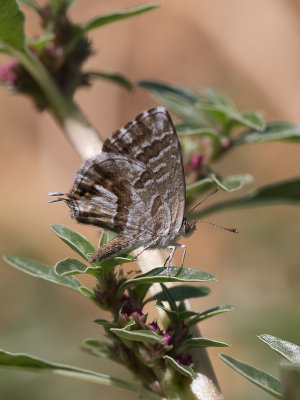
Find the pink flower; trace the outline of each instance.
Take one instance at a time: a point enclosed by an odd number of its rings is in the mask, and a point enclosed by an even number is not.
[[[18,64],[15,62],[8,66],[0,66],[0,81],[6,84],[8,84],[13,85],[16,81],[16,76],[14,72],[13,73],[13,69],[17,67]]]

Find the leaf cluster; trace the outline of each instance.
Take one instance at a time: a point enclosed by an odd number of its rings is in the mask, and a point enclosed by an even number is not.
[[[87,339],[85,343],[86,347],[91,353],[109,358],[127,366],[143,383],[147,387],[151,390],[151,383],[158,380],[161,384],[158,390],[160,394],[164,395],[163,379],[169,368],[178,376],[178,380],[195,378],[196,374],[193,369],[193,349],[199,347],[206,347],[210,346],[219,347],[228,346],[223,342],[201,337],[192,337],[192,326],[208,318],[234,309],[234,307],[225,305],[198,312],[186,310],[184,303],[186,299],[203,297],[209,294],[210,290],[207,286],[190,286],[185,284],[214,281],[215,277],[209,273],[190,268],[169,267],[169,271],[164,267],[154,269],[147,273],[131,272],[125,275],[120,267],[118,274],[115,267],[132,261],[132,255],[124,254],[111,260],[98,263],[89,264],[88,259],[91,253],[95,250],[92,244],[80,234],[69,228],[61,225],[52,225],[51,229],[58,237],[81,257],[83,261],[73,258],[67,258],[57,262],[54,268],[17,256],[6,256],[6,261],[13,266],[32,275],[70,288],[90,299],[101,308],[111,312],[113,320],[98,319],[94,322],[102,326],[111,342],[100,342],[95,339]],[[148,316],[143,307],[150,302],[154,302],[155,307],[164,314],[164,326],[160,328],[156,320],[148,322]],[[88,274],[96,278],[97,284],[93,291],[84,286],[73,275]],[[99,243],[100,247],[112,239],[114,234],[106,231],[101,235]],[[161,291],[151,296],[149,292],[153,283],[160,283]],[[170,282],[179,282],[178,286],[168,288],[164,284]]]
[[[254,178],[249,174],[230,175],[225,177],[214,171],[214,162],[233,151],[238,151],[241,145],[256,144],[278,141],[300,143],[300,126],[289,122],[266,122],[261,111],[249,111],[239,112],[233,102],[218,92],[212,89],[205,89],[199,93],[188,89],[156,81],[141,81],[137,84],[148,91],[161,103],[181,119],[175,125],[180,139],[187,183],[186,194],[186,206],[190,205],[201,195],[217,187],[226,192],[240,191],[245,185],[253,182]],[[208,214],[230,208],[245,207],[260,205],[269,205],[289,202],[299,205],[300,195],[300,177],[293,177],[288,180],[275,183],[259,188],[245,196],[217,203],[193,213],[192,217],[197,219]]]
[[[32,99],[39,110],[50,110],[54,107],[53,103],[55,94],[45,90],[46,84],[56,85],[54,91],[58,91],[67,100],[71,101],[76,90],[81,87],[90,85],[92,79],[104,79],[115,83],[128,90],[132,89],[132,84],[124,75],[109,71],[83,71],[82,66],[94,52],[90,41],[87,36],[89,32],[110,23],[138,15],[158,7],[158,4],[153,3],[112,12],[95,17],[91,20],[80,24],[73,23],[69,16],[69,10],[74,0],[51,0],[46,5],[41,6],[33,0],[22,0],[18,2],[30,8],[38,15],[43,33],[38,37],[31,38],[25,34],[24,25],[25,20],[23,12],[19,8],[17,0],[6,0],[0,3],[0,51],[12,56],[14,60],[11,64],[1,69],[0,80],[13,91],[27,95]]]

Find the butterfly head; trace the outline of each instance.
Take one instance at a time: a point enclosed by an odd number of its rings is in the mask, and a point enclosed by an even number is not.
[[[195,231],[196,227],[196,221],[188,220],[184,218],[182,224],[181,229],[181,233],[183,236],[188,237]]]
[[[85,205],[81,203],[84,203],[84,197],[85,193],[84,193],[78,189],[79,190],[74,190],[72,189],[71,191],[67,193],[53,192],[48,193],[49,196],[55,196],[56,198],[52,200],[48,201],[48,203],[54,203],[58,201],[63,201],[69,206],[72,218],[78,220],[80,212],[80,208],[81,208]]]

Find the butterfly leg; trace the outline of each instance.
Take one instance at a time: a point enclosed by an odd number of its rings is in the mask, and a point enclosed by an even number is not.
[[[181,261],[181,268],[183,267],[184,263],[184,261],[186,253],[186,245],[177,243],[176,246],[177,248],[181,247],[179,248],[183,248],[183,253]]]
[[[171,250],[166,260],[165,259],[164,267],[168,268],[167,269],[168,276],[169,274],[169,267],[175,252],[176,246],[177,245],[170,245],[172,246],[168,246],[168,250]]]
[[[146,250],[150,248],[156,241],[156,239],[155,239],[146,246],[144,247],[143,248],[136,256],[135,254],[133,261],[137,260],[140,255]]]

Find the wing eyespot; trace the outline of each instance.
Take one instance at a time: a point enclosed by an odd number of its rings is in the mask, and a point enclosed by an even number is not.
[[[78,196],[82,197],[83,196],[86,194],[86,190],[82,188],[77,190],[79,191],[77,192]]]

